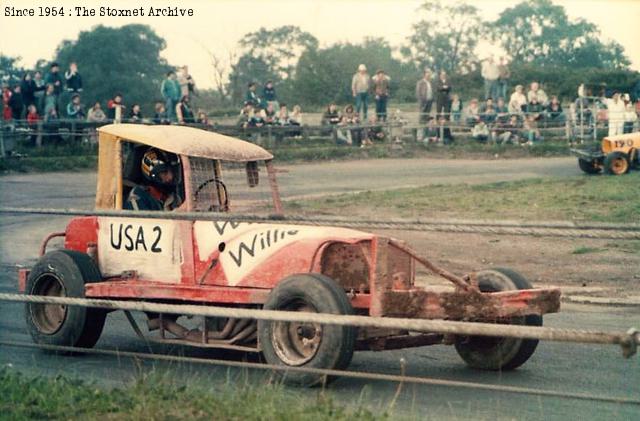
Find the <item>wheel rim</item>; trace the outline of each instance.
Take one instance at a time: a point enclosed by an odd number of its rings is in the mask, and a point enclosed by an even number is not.
[[[615,174],[622,174],[626,172],[628,167],[628,163],[627,162],[624,158],[615,158],[612,162],[611,166],[612,170]]]
[[[67,306],[56,304],[45,304],[35,303],[30,305],[30,309],[32,320],[39,332],[43,334],[50,335],[54,334],[62,327],[67,315]],[[36,279],[34,288],[32,290],[32,295],[56,297],[65,297],[66,295],[63,284],[58,277],[52,274],[45,274]]]
[[[308,362],[314,358],[318,351],[322,338],[322,325],[315,323],[293,322],[275,322],[272,330],[271,339],[275,353],[283,363],[292,366],[299,366]],[[304,302],[297,301],[279,309],[287,311],[317,312],[315,308]]]

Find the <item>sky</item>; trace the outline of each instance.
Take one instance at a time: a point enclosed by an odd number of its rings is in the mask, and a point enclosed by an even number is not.
[[[171,65],[187,65],[200,88],[212,88],[214,81],[209,51],[224,59],[236,48],[238,40],[245,34],[261,27],[272,28],[284,25],[296,25],[317,37],[323,47],[340,41],[357,43],[367,36],[385,37],[394,47],[404,43],[411,32],[411,25],[418,20],[417,9],[421,0],[172,0],[60,0],[52,1],[14,0],[0,0],[0,53],[11,56],[22,56],[21,66],[32,67],[39,58],[51,59],[58,44],[65,39],[75,39],[80,32],[99,24],[116,27],[132,23],[148,24],[167,41],[167,47],[162,54]],[[570,18],[583,18],[599,26],[603,40],[615,40],[624,46],[634,70],[640,70],[640,7],[640,0],[554,0],[554,3],[564,6]],[[495,19],[501,11],[520,2],[507,0],[468,1],[477,6],[485,20]],[[146,12],[151,5],[155,7],[167,7],[194,8],[194,17],[148,17]],[[145,17],[99,17],[100,6],[116,8],[144,8]],[[39,5],[64,5],[65,16],[37,17]],[[5,16],[6,7],[35,8],[36,16],[17,17]],[[76,6],[96,8],[96,17],[79,17],[68,13]],[[482,57],[494,52],[488,43],[482,42],[478,52]]]

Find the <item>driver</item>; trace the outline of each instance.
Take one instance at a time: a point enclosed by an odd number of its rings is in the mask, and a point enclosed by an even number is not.
[[[177,177],[174,168],[177,164],[177,158],[172,154],[151,147],[144,155],[141,162],[141,170],[145,181],[145,185],[137,185],[130,192],[123,208],[130,210],[170,211],[178,207],[180,202],[176,193]]]

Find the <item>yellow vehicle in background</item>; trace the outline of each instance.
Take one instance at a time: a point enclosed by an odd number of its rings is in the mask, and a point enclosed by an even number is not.
[[[640,132],[624,134],[604,138],[601,143],[600,147],[596,150],[582,149],[571,149],[571,152],[578,157],[578,164],[580,169],[587,174],[597,174],[604,170],[606,174],[621,175],[626,173],[631,169],[640,169]]]

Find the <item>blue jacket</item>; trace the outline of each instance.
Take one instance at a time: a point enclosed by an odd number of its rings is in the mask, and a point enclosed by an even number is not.
[[[181,96],[181,89],[178,81],[167,78],[162,82],[161,89],[161,93],[164,99],[170,99],[176,101],[180,100]]]

